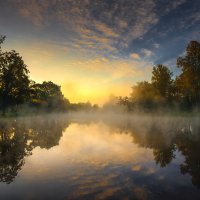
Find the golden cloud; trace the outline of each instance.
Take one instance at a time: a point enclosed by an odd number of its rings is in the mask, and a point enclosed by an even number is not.
[[[131,55],[130,53],[130,57],[133,59],[140,59],[140,55],[136,53],[132,53]]]

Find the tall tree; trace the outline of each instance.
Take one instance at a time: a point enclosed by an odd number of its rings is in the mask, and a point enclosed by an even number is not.
[[[152,76],[151,81],[152,79],[152,84],[158,94],[162,98],[167,99],[169,98],[171,94],[172,84],[172,72],[165,66],[161,64],[160,64],[155,67],[153,67]]]
[[[142,81],[144,82],[140,82],[136,85],[132,87],[131,99],[139,106],[143,107],[144,108],[150,109],[154,107],[155,106],[156,98],[156,94],[154,88],[153,89],[152,84],[146,81]]]
[[[59,86],[51,81],[47,82],[46,81],[41,84],[37,83],[32,83],[31,88],[31,96],[32,102],[33,104],[41,107],[46,108],[50,110],[59,109],[63,108],[64,104],[65,103],[63,94],[62,94],[60,86]]]
[[[177,59],[177,66],[183,71],[177,79],[177,84],[179,91],[182,95],[183,99],[188,102],[191,106],[200,106],[200,43],[196,41],[191,41],[188,45],[186,49],[186,55]]]
[[[29,95],[29,79],[28,74],[29,72],[22,58],[16,51],[13,50],[9,52],[2,52],[0,56],[0,104],[2,109],[4,113],[9,106],[13,106],[24,103],[27,99]]]
[[[5,36],[0,35],[0,53],[1,51],[1,45],[5,39]]]

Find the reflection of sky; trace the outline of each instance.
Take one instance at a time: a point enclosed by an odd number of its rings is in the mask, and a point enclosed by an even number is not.
[[[159,168],[153,159],[152,150],[141,148],[134,144],[132,136],[128,133],[120,132],[107,126],[102,123],[82,124],[73,123],[67,128],[60,141],[59,146],[55,146],[48,150],[37,148],[33,150],[33,155],[26,158],[26,162],[22,169],[19,173],[14,182],[9,185],[0,184],[0,197],[4,199],[9,196],[20,200],[22,196],[28,199],[43,199],[44,197],[48,199],[60,199],[64,198],[71,199],[79,199],[82,197],[88,197],[88,199],[106,199],[110,197],[124,199],[128,199],[132,198],[141,199],[159,199],[166,196],[170,198],[175,196],[182,197],[186,199],[191,199],[188,197],[195,197],[197,191],[193,187],[189,176],[184,176],[180,175],[179,166],[183,161],[183,157],[176,151],[177,160],[175,160],[165,168]]]
[[[41,1],[37,0],[5,0],[0,2],[0,34],[5,34],[8,38],[5,45],[6,50],[13,48],[19,51],[28,65],[33,79],[37,81],[48,80],[52,80],[62,85],[65,95],[73,101],[84,100],[90,100],[94,102],[103,102],[110,93],[115,93],[118,95],[129,94],[131,85],[136,82],[145,79],[149,80],[150,76],[150,72],[153,64],[162,63],[168,64],[176,74],[175,62],[175,58],[183,53],[186,45],[190,40],[199,40],[199,27],[200,17],[199,12],[200,4],[199,0],[178,0],[174,1],[166,0],[61,0],[45,0]]]

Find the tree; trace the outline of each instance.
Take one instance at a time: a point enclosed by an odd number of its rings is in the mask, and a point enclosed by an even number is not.
[[[67,103],[61,91],[61,90],[60,86],[59,86],[54,83],[50,81],[48,82],[43,82],[42,84],[36,83],[33,82],[31,86],[30,85],[31,91],[31,98],[32,104],[38,106],[43,107],[50,110],[60,109],[63,108],[65,103]]]
[[[179,93],[181,93],[183,101],[185,101],[191,106],[200,106],[200,44],[196,41],[191,41],[188,45],[186,49],[186,55],[177,59],[177,65],[182,71],[182,72],[178,78],[177,82],[177,86],[179,91]]]
[[[171,97],[172,83],[173,83],[172,78],[172,72],[165,66],[161,64],[160,64],[155,67],[153,67],[152,76],[151,81],[152,79],[152,84],[156,91],[159,96],[164,99],[169,99]]]
[[[141,82],[137,83],[137,85],[132,87],[131,99],[140,107],[141,107],[149,109],[153,108],[155,106],[156,96],[154,89],[152,86],[152,84],[146,81]]]
[[[0,39],[0,54],[1,52],[1,45],[5,39],[5,36],[2,36],[1,34]]]
[[[128,96],[122,97],[120,96],[118,99],[118,103],[120,106],[124,106],[125,107],[127,111],[132,111],[134,107],[134,102],[135,104],[134,100],[130,99],[132,98],[126,97]]]
[[[26,102],[29,96],[29,79],[28,74],[29,72],[22,58],[16,51],[13,50],[9,52],[1,52],[0,57],[0,105],[3,112],[5,114],[6,109],[10,106],[14,107],[15,106],[23,103]]]
[[[28,75],[29,72],[21,56],[17,52],[13,50],[9,52],[2,52],[1,45],[5,39],[5,36],[0,36],[0,107],[5,115],[7,109],[10,108],[14,109],[17,106],[24,103],[33,105],[37,107],[44,108],[49,111],[50,110],[65,110],[69,108],[70,104],[69,100],[65,99],[61,91],[61,87],[50,81],[48,82],[44,82],[41,84],[33,82],[35,81],[30,81]],[[18,109],[19,111],[19,106]]]

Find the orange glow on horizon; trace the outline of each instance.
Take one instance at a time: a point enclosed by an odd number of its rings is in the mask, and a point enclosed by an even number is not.
[[[131,90],[131,88],[127,86],[115,86],[108,88],[104,88],[100,86],[84,85],[78,85],[76,86],[72,84],[66,84],[61,88],[63,88],[62,91],[63,92],[65,97],[69,99],[71,103],[86,102],[90,102],[93,104],[98,104],[101,106],[106,102],[108,101],[110,96],[112,95],[117,96],[127,96],[130,94]]]
[[[62,91],[64,95],[71,103],[86,102],[90,102],[93,104],[98,104],[101,106],[109,100],[110,95],[119,96],[128,96],[131,92],[131,88],[137,81],[148,80],[152,68],[152,64],[147,62],[144,60],[140,60],[133,57],[127,58],[120,58],[110,59],[100,56],[92,58],[85,55],[79,54],[68,49],[53,44],[49,44],[43,41],[30,41],[29,43],[23,42],[19,45],[18,41],[10,41],[6,46],[5,50],[15,49],[22,56],[24,61],[27,65],[30,72],[30,79],[40,83],[44,81],[51,81],[61,86]]]

